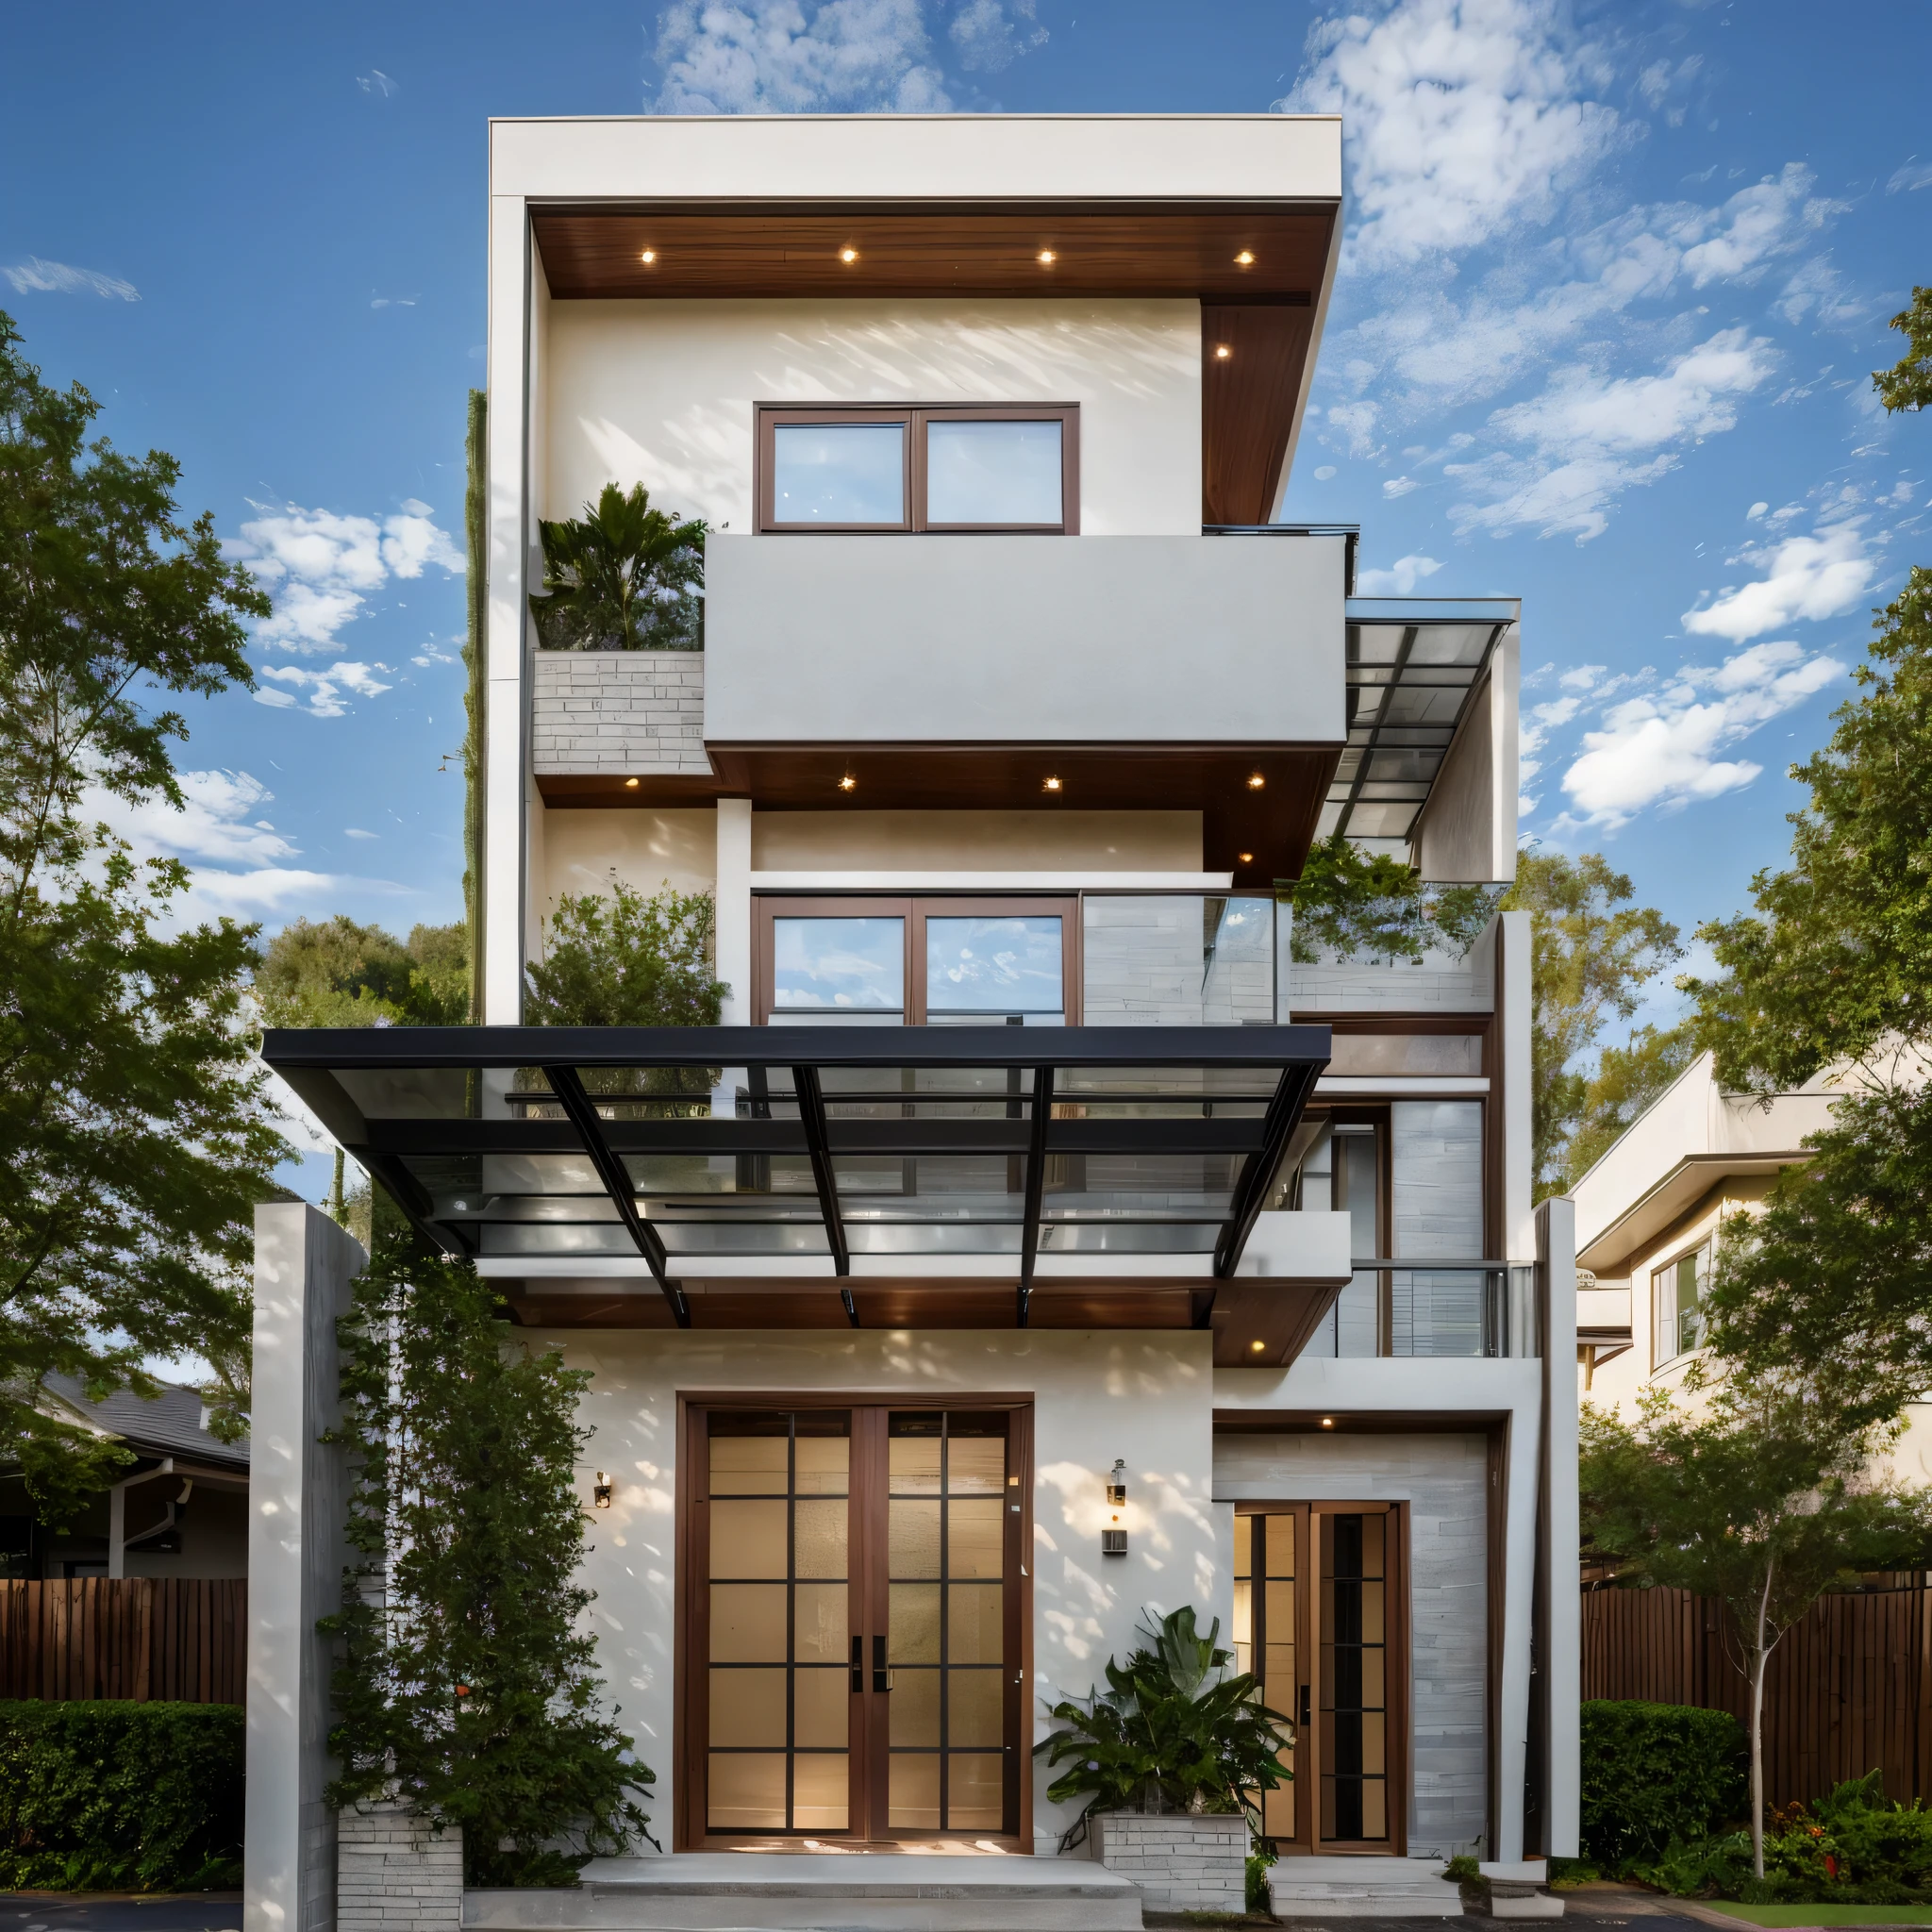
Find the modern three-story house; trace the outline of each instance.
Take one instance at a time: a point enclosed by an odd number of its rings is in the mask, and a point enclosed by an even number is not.
[[[1501,913],[1402,958],[1337,949],[1277,891],[1334,833],[1414,864],[1430,885],[1503,886],[1514,873],[1519,608],[1509,599],[1358,599],[1354,530],[1278,523],[1342,242],[1341,125],[1318,116],[977,117],[500,120],[491,148],[484,1026],[443,1035],[275,1036],[268,1056],[429,1235],[498,1283],[518,1321],[591,1371],[584,1484],[600,1663],[658,1782],[667,1853],[898,1846],[1053,1855],[1068,1819],[1030,1754],[1050,1702],[1085,1691],[1148,1617],[1191,1603],[1294,1721],[1293,1782],[1269,1797],[1265,1827],[1280,1854],[1526,1860],[1575,1849],[1574,1263],[1566,1206],[1530,1207],[1528,926]],[[723,1025],[646,1036],[525,1027],[525,974],[559,900],[620,883],[712,895]],[[641,653],[539,649],[540,520],[572,516],[610,481],[708,525],[702,649]]]

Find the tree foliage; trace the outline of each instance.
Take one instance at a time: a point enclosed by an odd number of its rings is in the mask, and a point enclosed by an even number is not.
[[[325,1625],[342,1640],[330,1746],[343,1771],[326,1795],[338,1807],[396,1793],[439,1824],[462,1827],[467,1884],[497,1887],[571,1884],[591,1857],[621,1854],[650,1833],[637,1796],[655,1780],[601,1705],[592,1641],[581,1623],[592,1595],[576,1581],[586,1543],[575,1463],[586,1439],[575,1413],[591,1372],[567,1368],[557,1353],[530,1354],[470,1264],[425,1255],[391,1214],[379,1214],[373,1262],[356,1286],[354,1312],[341,1323],[343,1426],[353,1470],[348,1535],[358,1559],[344,1574],[343,1608]]]
[[[1291,1736],[1289,1720],[1262,1704],[1259,1680],[1251,1674],[1227,1674],[1234,1654],[1218,1646],[1219,1620],[1202,1637],[1191,1607],[1183,1607],[1141,1630],[1148,1641],[1123,1663],[1108,1660],[1108,1690],[1054,1705],[1048,1712],[1063,1725],[1033,1747],[1054,1768],[1073,1759],[1046,1792],[1055,1804],[1086,1796],[1089,1801],[1060,1841],[1062,1852],[1084,1840],[1091,1816],[1097,1811],[1151,1808],[1252,1813],[1258,1829],[1260,1794],[1292,1776],[1281,1756]]]
[[[404,942],[375,924],[361,925],[340,914],[326,922],[293,921],[270,941],[253,982],[265,1024],[285,1027],[459,1024],[470,1018],[471,977],[467,930],[462,921],[444,926],[415,925]]]
[[[638,484],[626,494],[608,482],[580,518],[540,524],[545,568],[542,596],[531,599],[541,647],[551,650],[694,650],[702,647],[703,554],[708,526],[700,520],[683,521],[651,507],[646,488]]]
[[[1367,855],[1342,833],[1314,845],[1297,880],[1282,888],[1282,897],[1292,907],[1291,957],[1300,963],[1313,963],[1326,954],[1343,958],[1420,961],[1432,948],[1465,953],[1488,925],[1500,894],[1484,886],[1434,886],[1424,884],[1417,869],[1387,854]]]
[[[1868,1473],[1883,1436],[1807,1389],[1758,1384],[1729,1375],[1705,1392],[1695,1408],[1675,1407],[1668,1391],[1655,1388],[1642,1397],[1634,1424],[1586,1402],[1583,1415],[1580,1476],[1586,1541],[1597,1553],[1616,1558],[1626,1576],[1717,1599],[1726,1610],[1725,1635],[1735,1662],[1751,1684],[1751,1788],[1755,1875],[1763,1876],[1762,1703],[1766,1661],[1778,1641],[1827,1590],[1852,1583],[1859,1571],[1915,1567],[1932,1551],[1932,1494],[1905,1491]]]
[[[1908,345],[1906,355],[1890,370],[1873,373],[1874,385],[1888,412],[1917,411],[1932,404],[1932,288],[1914,287],[1911,306],[1892,318],[1890,325],[1904,334]]]
[[[25,358],[11,320],[0,314],[0,1439],[22,1464],[42,1519],[57,1526],[118,1465],[120,1451],[41,1412],[37,1393],[49,1374],[75,1375],[96,1399],[121,1385],[154,1393],[142,1360],[197,1355],[217,1367],[216,1412],[231,1425],[245,1385],[253,1206],[275,1192],[272,1173],[284,1147],[272,1127],[242,1008],[256,930],[225,921],[169,932],[188,875],[176,861],[138,861],[94,821],[101,798],[182,805],[169,747],[187,734],[183,715],[149,700],[250,684],[242,619],[270,610],[243,570],[225,560],[209,517],[184,525],[175,512],[179,465],[159,451],[136,459],[88,435],[100,406],[80,386],[55,391]]]
[[[1536,1199],[1564,1191],[1689,1062],[1692,1051],[1688,1037],[1675,1030],[1641,1029],[1625,1046],[1605,1050],[1593,1072],[1588,1065],[1612,1018],[1627,1021],[1636,1013],[1641,988],[1681,954],[1677,928],[1653,909],[1632,905],[1633,884],[1600,857],[1524,852],[1518,857],[1517,878],[1503,906],[1532,914],[1532,1159]]]

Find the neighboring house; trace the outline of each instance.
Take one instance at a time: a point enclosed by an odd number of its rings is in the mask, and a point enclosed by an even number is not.
[[[0,1470],[0,1577],[33,1580],[87,1577],[243,1578],[247,1575],[249,1446],[246,1440],[225,1444],[207,1430],[208,1408],[195,1389],[166,1384],[152,1401],[125,1389],[93,1403],[73,1378],[53,1376],[42,1396],[49,1414],[124,1443],[136,1457],[125,1474],[63,1532],[42,1524],[18,1471]]]
[[[1148,1614],[1193,1603],[1298,1721],[1294,1783],[1268,1802],[1281,1852],[1512,1860],[1576,1850],[1574,1275],[1567,1204],[1529,1205],[1530,934],[1521,913],[1411,963],[1295,952],[1274,889],[1331,830],[1417,862],[1428,880],[1501,885],[1515,866],[1516,602],[1354,597],[1355,532],[1277,525],[1342,238],[1341,124],[1319,116],[508,120],[491,126],[483,1028],[269,1036],[266,1057],[441,1246],[474,1257],[532,1334],[590,1370],[583,1496],[608,1480],[586,1569],[602,1670],[658,1779],[653,1806],[669,1854],[851,1844],[1051,1854],[1067,1819],[1030,1754],[1048,1701],[1085,1692]],[[311,1447],[351,1244],[311,1212],[271,1207],[260,1218],[256,1397],[284,1399],[278,1448],[258,1450],[250,1805],[252,1924],[319,1924],[327,1820],[314,1803],[324,1659],[304,1620],[334,1602],[331,1466]],[[524,1029],[523,975],[558,898],[620,881],[714,893],[724,1025],[694,1035]],[[540,654],[530,616],[540,519],[572,515],[611,479],[709,524],[702,653]],[[669,1107],[609,1068],[675,1068],[695,1101]]]
[[[1579,1395],[1633,1418],[1639,1394],[1654,1386],[1676,1391],[1704,1347],[1706,1296],[1723,1222],[1740,1210],[1757,1211],[1781,1172],[1805,1161],[1804,1141],[1826,1127],[1840,1089],[1822,1074],[1799,1090],[1766,1097],[1724,1091],[1716,1077],[1711,1055],[1701,1055],[1607,1151],[1573,1189],[1580,1280],[1576,1309]],[[1890,1468],[1909,1484],[1932,1482],[1932,1407],[1920,1402],[1907,1410],[1906,1430],[1887,1458]]]

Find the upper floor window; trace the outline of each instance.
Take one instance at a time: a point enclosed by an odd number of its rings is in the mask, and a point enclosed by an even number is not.
[[[1077,406],[1012,405],[827,408],[760,406],[757,425],[758,528],[764,531],[1076,533],[1078,525]]]
[[[1707,1291],[1711,1250],[1707,1241],[1653,1273],[1653,1311],[1654,1366],[1658,1367],[1702,1345],[1705,1326],[1704,1302]]]

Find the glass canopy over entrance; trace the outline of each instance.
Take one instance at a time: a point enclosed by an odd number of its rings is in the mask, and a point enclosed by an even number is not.
[[[893,1257],[907,1275],[941,1273],[974,1257],[1018,1288],[1015,1319],[1024,1325],[1041,1253],[1134,1260],[1163,1256],[1210,1281],[1231,1277],[1330,1047],[1326,1026],[1076,1027],[777,1025],[693,1029],[485,1027],[269,1031],[263,1056],[438,1248],[510,1267],[643,1260],[680,1326],[691,1321],[680,1275],[753,1262],[837,1278],[848,1321],[859,1321],[848,1280],[856,1257]]]

